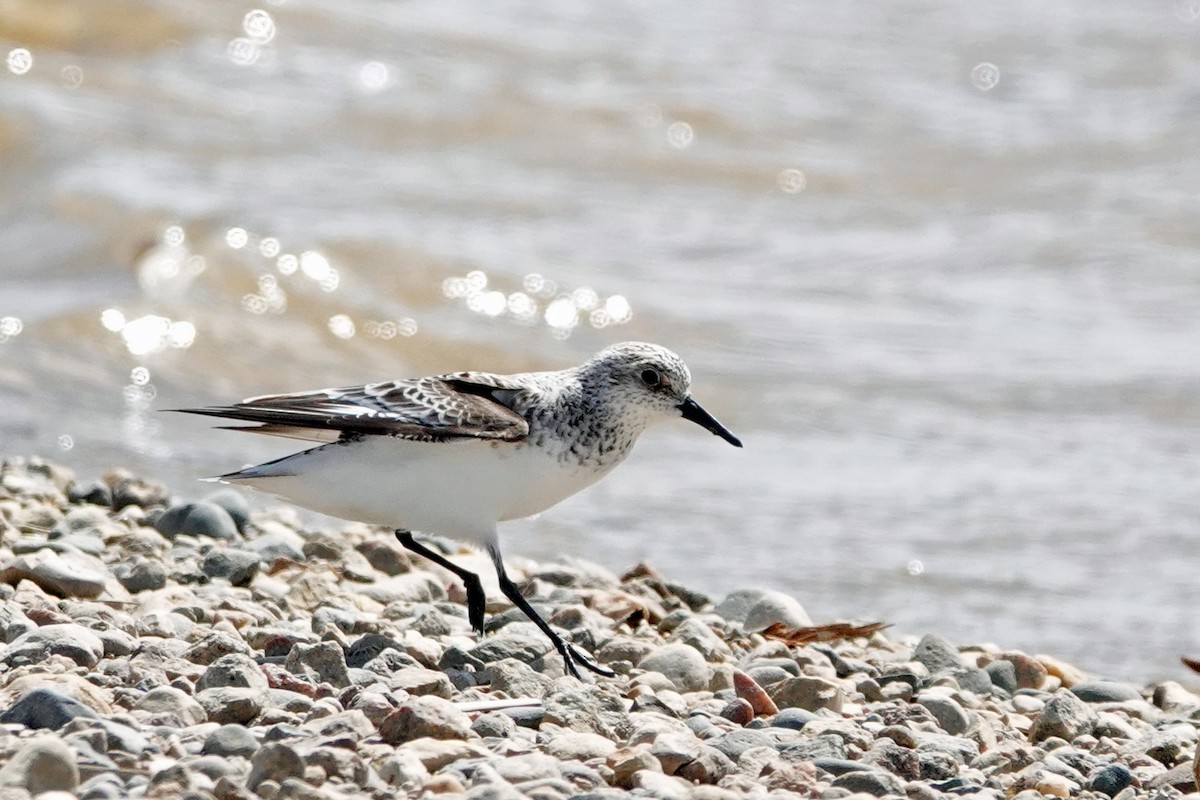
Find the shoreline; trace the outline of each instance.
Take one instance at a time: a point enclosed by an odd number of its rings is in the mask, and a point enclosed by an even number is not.
[[[814,630],[799,602],[777,592],[747,590],[711,599],[642,564],[621,576],[580,560],[509,561],[511,575],[556,628],[619,675],[574,681],[539,631],[499,596],[484,557],[434,538],[456,562],[481,573],[488,593],[487,636],[469,630],[462,586],[448,571],[409,555],[387,532],[356,524],[314,530],[286,505],[254,512],[230,489],[196,502],[176,503],[162,484],[120,471],[78,478],[50,461],[13,458],[0,467],[0,784],[18,798],[56,789],[92,800],[121,797],[260,798],[455,797],[486,798],[647,797],[682,798],[902,796],[922,800],[944,797],[1164,797],[1195,794],[1200,697],[1174,680],[1142,685],[1097,679],[1054,657],[879,632]]]

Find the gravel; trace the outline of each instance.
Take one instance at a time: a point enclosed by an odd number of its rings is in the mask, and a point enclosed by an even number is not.
[[[391,531],[350,524],[336,530],[306,528],[288,508],[252,511],[234,491],[183,502],[155,481],[122,471],[75,481],[66,469],[35,459],[0,463],[0,795],[51,800],[181,796],[194,800],[264,800],[416,797],[493,798],[643,797],[688,799],[906,797],[912,800],[1068,797],[1129,800],[1195,795],[1200,698],[1185,680],[1138,685],[1090,675],[1060,659],[992,646],[958,646],[938,636],[827,634],[811,643],[787,639],[788,630],[811,630],[808,615],[797,599],[752,588],[712,600],[640,564],[621,577],[576,560],[542,564],[514,559],[508,567],[528,598],[577,644],[618,673],[616,678],[571,679],[541,633],[500,597],[489,597],[488,635],[475,635],[467,620],[461,584],[445,571],[400,550]],[[478,566],[479,556],[450,548],[447,556]]]

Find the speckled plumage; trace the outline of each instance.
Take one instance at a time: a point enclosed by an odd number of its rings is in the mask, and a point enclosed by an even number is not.
[[[539,513],[601,478],[628,455],[641,432],[657,421],[681,415],[740,447],[738,440],[690,398],[690,372],[677,354],[653,344],[625,343],[607,348],[580,366],[560,371],[499,375],[470,372],[290,394],[255,397],[232,405],[183,411],[258,423],[234,429],[320,442],[320,446],[221,476],[220,480],[276,494],[317,511],[352,520],[448,535],[488,547],[505,588],[495,523]],[[568,663],[581,658],[529,610],[525,609],[551,638]],[[472,603],[472,620],[483,624],[478,588]],[[402,534],[404,545],[436,560],[429,552]]]

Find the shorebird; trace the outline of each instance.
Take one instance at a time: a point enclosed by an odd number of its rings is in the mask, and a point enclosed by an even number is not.
[[[480,578],[416,539],[413,530],[446,535],[485,549],[493,562],[501,591],[543,631],[564,660],[566,670],[578,679],[577,664],[606,677],[613,674],[565,641],[530,605],[504,570],[496,523],[538,514],[597,481],[625,459],[640,434],[652,423],[682,416],[740,448],[742,442],[691,398],[689,369],[675,353],[657,345],[632,342],[610,346],[581,365],[566,370],[505,375],[465,372],[339,388],[250,398],[233,405],[175,410],[256,423],[231,429],[319,442],[318,447],[219,476],[218,480],[264,491],[333,517],[392,527],[403,547],[446,568],[464,582],[470,625],[482,636],[486,601]]]

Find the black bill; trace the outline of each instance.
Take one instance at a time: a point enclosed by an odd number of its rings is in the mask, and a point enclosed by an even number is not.
[[[742,447],[742,442],[690,397],[678,406],[684,419],[694,422],[714,434],[722,438],[736,447]]]

